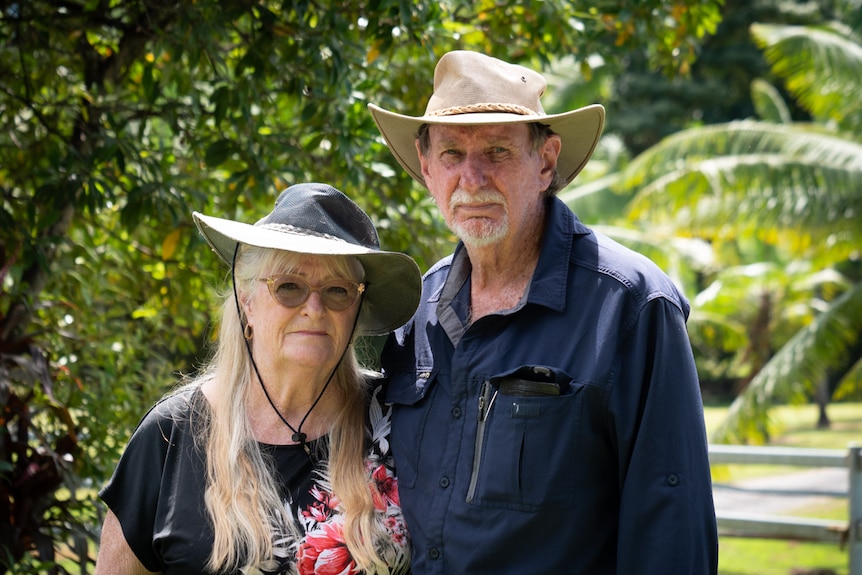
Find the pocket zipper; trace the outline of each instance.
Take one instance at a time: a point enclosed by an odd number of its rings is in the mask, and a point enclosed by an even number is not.
[[[472,503],[475,493],[482,457],[486,422],[497,395],[498,390],[494,389],[493,395],[491,392],[493,388],[487,380],[481,385],[478,403],[478,416],[477,431],[474,449],[473,463],[470,481],[466,499],[466,503]]]

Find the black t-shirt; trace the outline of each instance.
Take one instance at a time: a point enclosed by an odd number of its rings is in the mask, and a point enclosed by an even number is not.
[[[112,477],[99,494],[118,518],[129,546],[147,569],[173,575],[202,573],[212,547],[213,531],[204,503],[205,453],[191,431],[191,426],[201,425],[209,415],[208,403],[199,388],[190,388],[158,402],[143,419],[131,437]],[[286,507],[299,525],[304,538],[298,543],[273,534],[275,556],[263,565],[252,566],[262,573],[284,575],[322,573],[340,573],[354,565],[341,536],[343,517],[329,485],[318,472],[325,469],[325,437],[310,443],[312,458],[299,446],[259,444],[259,448],[271,457]],[[401,513],[389,444],[389,410],[383,411],[377,399],[378,389],[372,394],[368,419],[369,448],[366,463],[380,497],[376,496],[378,541],[391,568],[389,573],[409,572],[409,542]]]

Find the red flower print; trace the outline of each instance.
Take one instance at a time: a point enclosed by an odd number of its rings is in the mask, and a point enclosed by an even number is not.
[[[313,531],[307,533],[305,540],[298,553],[298,570],[300,575],[348,575],[357,571],[356,566],[344,542],[341,523],[334,523],[330,522],[322,525]]]
[[[302,511],[303,516],[311,519],[317,523],[323,523],[329,516],[331,511],[324,503],[315,503],[315,504],[308,506],[306,510]]]
[[[379,510],[384,511],[390,505],[400,506],[400,500],[397,485],[397,481],[384,465],[380,465],[372,472],[372,480],[375,488],[373,494],[375,507]]]

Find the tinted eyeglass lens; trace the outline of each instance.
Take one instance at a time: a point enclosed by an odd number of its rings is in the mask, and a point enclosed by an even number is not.
[[[340,311],[348,308],[354,303],[359,295],[364,289],[364,285],[346,279],[334,280],[325,283],[319,286],[311,286],[300,277],[287,275],[280,275],[266,278],[270,293],[275,300],[283,306],[291,308],[300,306],[308,299],[312,291],[318,292],[324,305],[334,311]]]

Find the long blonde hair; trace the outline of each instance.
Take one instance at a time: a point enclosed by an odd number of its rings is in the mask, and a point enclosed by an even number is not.
[[[245,407],[248,394],[256,383],[243,335],[243,319],[239,316],[237,303],[232,292],[225,297],[221,312],[221,325],[214,355],[198,383],[214,380],[213,410],[209,424],[198,428],[207,454],[206,507],[214,528],[214,543],[207,567],[214,572],[258,565],[273,558],[273,537],[287,537],[296,544],[301,536],[290,510],[281,499],[271,463],[261,451],[253,434]],[[373,485],[365,465],[365,417],[367,394],[365,379],[351,344],[331,380],[343,400],[332,424],[326,475],[338,500],[345,519],[344,540],[357,566],[368,573],[386,570],[386,565],[375,545]],[[277,262],[280,266],[297,264],[303,255],[241,246],[235,262],[236,293],[240,298],[249,293],[259,274]],[[362,280],[362,268],[356,259],[336,256],[321,256],[334,271],[356,280]]]

